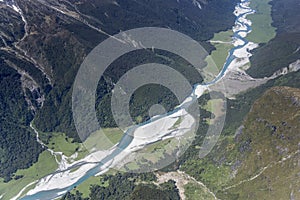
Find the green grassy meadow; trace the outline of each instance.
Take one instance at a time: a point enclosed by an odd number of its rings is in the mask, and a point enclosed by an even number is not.
[[[58,166],[55,160],[54,156],[53,156],[47,151],[42,152],[40,155],[37,163],[33,164],[30,168],[21,170],[19,170],[15,173],[15,177],[19,176],[23,176],[23,177],[17,180],[14,179],[5,184],[1,178],[0,180],[0,194],[4,194],[1,200],[8,200],[12,198],[17,195],[19,191],[21,191],[24,187],[33,182],[51,173],[56,170]],[[28,191],[33,188],[35,184],[33,184],[25,190],[23,191],[23,195],[24,194]]]
[[[276,36],[276,30],[277,29],[272,26],[273,19],[272,21],[271,11],[272,7],[269,3],[272,1],[270,0],[251,0],[250,8],[251,6],[251,8],[256,10],[256,13],[252,15],[247,16],[247,20],[248,19],[252,21],[252,32],[248,34],[247,39],[255,43],[266,43],[268,42]]]

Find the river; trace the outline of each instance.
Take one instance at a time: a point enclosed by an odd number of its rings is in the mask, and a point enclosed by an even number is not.
[[[20,199],[25,200],[34,200],[39,199],[48,200],[57,198],[61,196],[68,191],[79,185],[87,179],[92,176],[94,176],[103,170],[101,167],[106,164],[113,160],[116,156],[120,155],[125,148],[129,146],[133,139],[133,133],[136,128],[142,125],[153,123],[153,120],[149,120],[149,121],[131,128],[126,132],[120,141],[117,146],[110,154],[105,157],[97,164],[93,168],[89,170],[75,182],[64,188],[60,188],[59,183],[57,183],[57,189],[45,190],[39,191],[33,194],[27,195]],[[246,38],[243,37],[243,33],[247,33],[251,30],[251,26],[244,22],[245,16],[253,12],[253,10],[244,7],[244,3],[247,3],[251,0],[243,0],[237,5],[236,10],[243,9],[249,9],[247,12],[243,12],[237,15],[236,20],[236,24],[242,25],[240,29],[234,32],[233,40],[243,40],[243,44],[236,46],[231,49],[224,65],[221,71],[215,79],[210,82],[202,84],[199,83],[194,85],[194,89],[192,93],[188,98],[196,100],[196,91],[198,87],[209,86],[214,84],[222,79],[226,74],[228,68],[235,59],[234,53],[235,51],[245,47],[249,42]],[[157,118],[154,120],[157,120],[163,117],[169,116],[182,109],[186,108],[193,103],[191,101],[185,101],[187,102],[182,104],[171,112]],[[52,174],[53,175],[59,173],[59,171]],[[78,167],[76,164],[73,168]],[[79,165],[83,165],[87,163],[83,163]]]

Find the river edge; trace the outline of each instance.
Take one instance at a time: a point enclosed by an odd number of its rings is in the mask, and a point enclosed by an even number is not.
[[[26,194],[28,195],[32,195],[37,193],[41,191],[50,190],[60,189],[64,188],[64,186],[68,185],[72,185],[72,182],[70,182],[70,179],[73,179],[73,182],[77,180],[79,180],[83,173],[83,172],[87,171],[92,168],[96,166],[95,162],[94,157],[98,158],[102,158],[104,154],[111,153],[113,150],[109,151],[101,152],[97,152],[97,155],[91,156],[87,156],[86,158],[71,164],[72,165],[66,166],[65,170],[71,168],[69,167],[76,166],[77,163],[87,162],[79,168],[82,170],[76,170],[74,174],[66,173],[69,171],[67,170],[61,174],[60,175],[60,180],[58,180],[54,179],[56,175],[49,175],[50,177],[46,177],[41,180],[40,181],[35,189],[31,190]],[[246,46],[240,51],[236,52],[235,56],[236,55],[249,56],[247,50],[250,46]],[[242,15],[249,11],[249,10],[242,9],[241,7],[236,7],[235,13]],[[202,95],[202,88],[199,88],[197,94],[198,97]],[[237,28],[236,31],[242,31],[244,27],[240,25],[240,28]],[[235,64],[229,65],[232,67],[236,67],[238,63],[232,62]],[[245,4],[248,2],[246,1],[241,1],[243,2],[239,4]],[[58,193],[60,194],[66,191],[62,191]],[[62,177],[66,177],[68,179],[63,179]],[[57,185],[61,185],[58,188]],[[235,43],[239,45],[236,46],[238,46],[241,44]],[[107,166],[103,166],[104,168]],[[102,172],[105,173],[105,171]],[[246,14],[245,17],[246,19]],[[229,67],[227,68],[230,69]],[[51,183],[52,180],[52,185]]]

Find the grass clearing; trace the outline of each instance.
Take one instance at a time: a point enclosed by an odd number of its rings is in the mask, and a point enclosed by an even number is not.
[[[269,3],[272,1],[270,0],[251,0],[251,2],[250,7],[255,10],[256,10],[256,14],[250,15],[246,18],[252,21],[252,32],[248,34],[247,39],[255,43],[266,43],[268,42],[276,36],[276,29],[272,25],[273,20],[272,19],[271,11],[272,7]]]
[[[216,50],[212,52],[211,56],[214,61],[216,65],[218,70],[221,70],[223,68],[224,64],[225,63],[228,56],[230,50],[232,49],[233,45],[228,43],[218,43],[213,45],[216,47]]]
[[[102,180],[104,178],[100,176],[97,177],[93,176],[89,178],[81,184],[72,190],[71,193],[76,194],[76,191],[78,191],[83,194],[82,197],[85,198],[89,197],[90,191],[90,187],[93,185],[97,185],[105,187],[108,187],[110,182]]]
[[[169,130],[173,130],[178,128],[183,120],[182,117],[179,117],[178,119]]]
[[[100,150],[101,149],[107,149],[118,143],[121,139],[123,135],[124,134],[122,130],[118,128],[106,128],[99,131],[97,131],[89,136],[84,143],[85,147],[89,150],[96,149]],[[108,142],[104,140],[104,136],[105,137],[110,141],[110,143],[106,143]]]
[[[147,159],[145,160],[150,161],[154,163],[158,162],[160,159],[164,158],[164,153],[167,153],[168,151],[167,147],[168,145],[172,145],[173,142],[174,144],[174,139],[168,139],[166,140],[160,141],[149,145],[140,151],[142,153],[141,156],[138,156],[139,159],[137,160],[142,160],[142,158]],[[143,155],[144,154],[146,155]]]
[[[55,171],[58,166],[55,160],[54,156],[51,155],[49,151],[43,151],[39,156],[38,162],[33,165],[27,169],[18,170],[15,174],[15,178],[16,176],[23,176],[17,180],[12,180],[7,183],[4,183],[3,179],[0,179],[0,196],[3,195],[1,200],[8,200],[12,198],[18,194],[21,190],[29,184]],[[73,142],[72,138],[68,138],[64,133],[51,133],[52,137],[49,138],[47,147],[57,152],[62,152],[68,157],[72,155],[76,152],[78,153],[78,157],[75,159],[80,159],[86,156],[89,152],[85,149],[83,144],[79,143]],[[113,143],[116,144],[121,138],[123,134],[121,130],[113,128],[104,129],[105,136]],[[82,184],[76,188],[85,195],[88,196],[89,192],[89,185],[98,183],[97,184],[101,183],[100,177],[92,177],[86,181]],[[100,138],[95,137],[91,137],[90,141],[96,142],[102,145]],[[35,187],[35,183],[24,190],[23,193],[24,194]],[[42,133],[43,135],[46,133]]]
[[[214,117],[215,118],[209,118],[207,119],[209,124],[213,124],[217,118],[225,114],[224,111],[224,100],[222,99],[212,99],[207,102],[207,104],[202,108],[204,109],[212,113],[213,113]]]
[[[40,155],[37,163],[33,164],[30,168],[26,169],[18,170],[15,174],[15,176],[23,176],[23,177],[17,180],[12,180],[7,183],[3,183],[3,179],[0,179],[0,195],[4,196],[0,199],[2,200],[8,200],[12,198],[18,194],[24,187],[33,182],[51,173],[56,170],[58,166],[53,156],[47,151],[43,151]],[[34,187],[34,185],[33,185],[29,187],[22,193],[24,194],[28,191]]]
[[[83,149],[84,149],[82,145],[82,144],[74,142],[73,143],[73,139],[69,138],[63,133],[51,133],[52,136],[49,141],[48,148],[49,148],[57,152],[63,152],[64,154],[65,155],[69,157],[75,153],[75,152],[82,153]]]
[[[229,53],[230,49],[234,48],[232,42],[231,44],[233,34],[232,30],[230,30],[221,32],[215,34],[213,40],[212,38],[211,42],[214,46],[216,49],[213,51],[211,53],[205,60],[207,62],[207,66],[204,69],[206,75],[207,73],[208,77],[210,77],[215,78],[219,73],[223,67],[225,63]],[[210,80],[210,78],[207,79]]]

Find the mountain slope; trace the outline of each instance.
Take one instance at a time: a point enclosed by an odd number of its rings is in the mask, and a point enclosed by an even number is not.
[[[299,125],[300,117],[300,89],[287,87],[274,87],[264,93],[264,95],[256,101],[246,119],[243,130],[236,136],[235,140],[241,154],[239,160],[241,163],[235,172],[235,176],[231,182],[231,185],[224,188],[224,193],[235,194],[240,199],[300,199],[300,194],[298,190],[300,185],[299,177],[300,169],[300,165],[299,161],[300,157],[299,151],[300,139]]]
[[[71,104],[72,85],[78,69],[85,56],[98,44],[111,35],[118,33],[122,30],[146,26],[168,27],[185,33],[199,41],[210,51],[213,47],[206,42],[216,32],[230,28],[234,22],[234,16],[232,12],[237,1],[223,0],[221,4],[219,0],[200,1],[201,9],[189,0],[176,1],[172,0],[158,0],[154,1],[142,0],[138,1],[132,0],[128,1],[123,0],[115,1],[111,0],[99,1],[64,0],[66,1],[54,0],[47,1],[41,0],[30,1],[16,0],[2,0],[0,4],[0,43],[1,69],[11,68],[11,72],[16,79],[10,80],[9,84],[19,88],[14,91],[21,95],[11,96],[11,101],[18,102],[16,107],[11,106],[12,113],[25,114],[20,117],[23,130],[4,125],[11,122],[7,117],[2,119],[1,125],[6,127],[5,132],[5,138],[13,138],[18,142],[33,143],[32,155],[28,162],[21,165],[15,165],[9,169],[9,172],[2,173],[0,177],[10,177],[17,169],[27,167],[37,160],[37,156],[41,150],[38,143],[34,141],[34,136],[28,125],[33,116],[28,117],[33,114],[35,125],[39,131],[44,132],[43,138],[51,137],[51,132],[63,132],[79,141],[73,122]],[[126,58],[115,63],[114,68],[99,84],[99,93],[97,99],[99,112],[107,112],[112,84],[128,69],[133,65],[157,60],[163,63],[169,64],[174,60],[163,59],[155,54],[147,52],[141,53],[148,58],[131,63]],[[186,72],[192,82],[196,80],[194,71],[186,68],[187,64],[183,61],[181,65],[174,66]],[[115,125],[112,119],[104,119],[103,115],[99,115],[99,119],[106,127]],[[162,96],[156,91],[156,100],[169,102],[170,95]],[[15,137],[15,135],[22,135],[25,130],[30,132],[31,137],[21,141],[21,137]],[[14,159],[8,159],[5,166],[22,159],[20,154],[16,154]],[[11,155],[15,148],[7,150],[5,145],[5,151],[2,152],[4,157]],[[137,113],[141,111],[136,109],[141,103],[138,99],[133,107],[133,112]],[[141,112],[146,114],[142,117],[147,118],[146,113],[147,106]],[[142,93],[149,95],[146,88]],[[6,92],[1,90],[1,95],[5,96]],[[172,54],[172,59],[179,59]],[[172,100],[170,106],[177,102]],[[22,104],[22,112],[18,107]],[[26,117],[26,123],[22,123]],[[7,141],[1,140],[1,144]],[[147,103],[152,105],[153,101]]]
[[[36,141],[34,132],[28,128],[29,124],[33,117],[26,101],[24,97],[24,92],[20,81],[21,77],[18,73],[11,68],[0,58],[0,120],[0,169],[0,177],[4,178],[5,182],[9,181],[16,170],[21,169],[28,168],[32,163],[37,161],[39,153],[42,151],[42,147]]]

